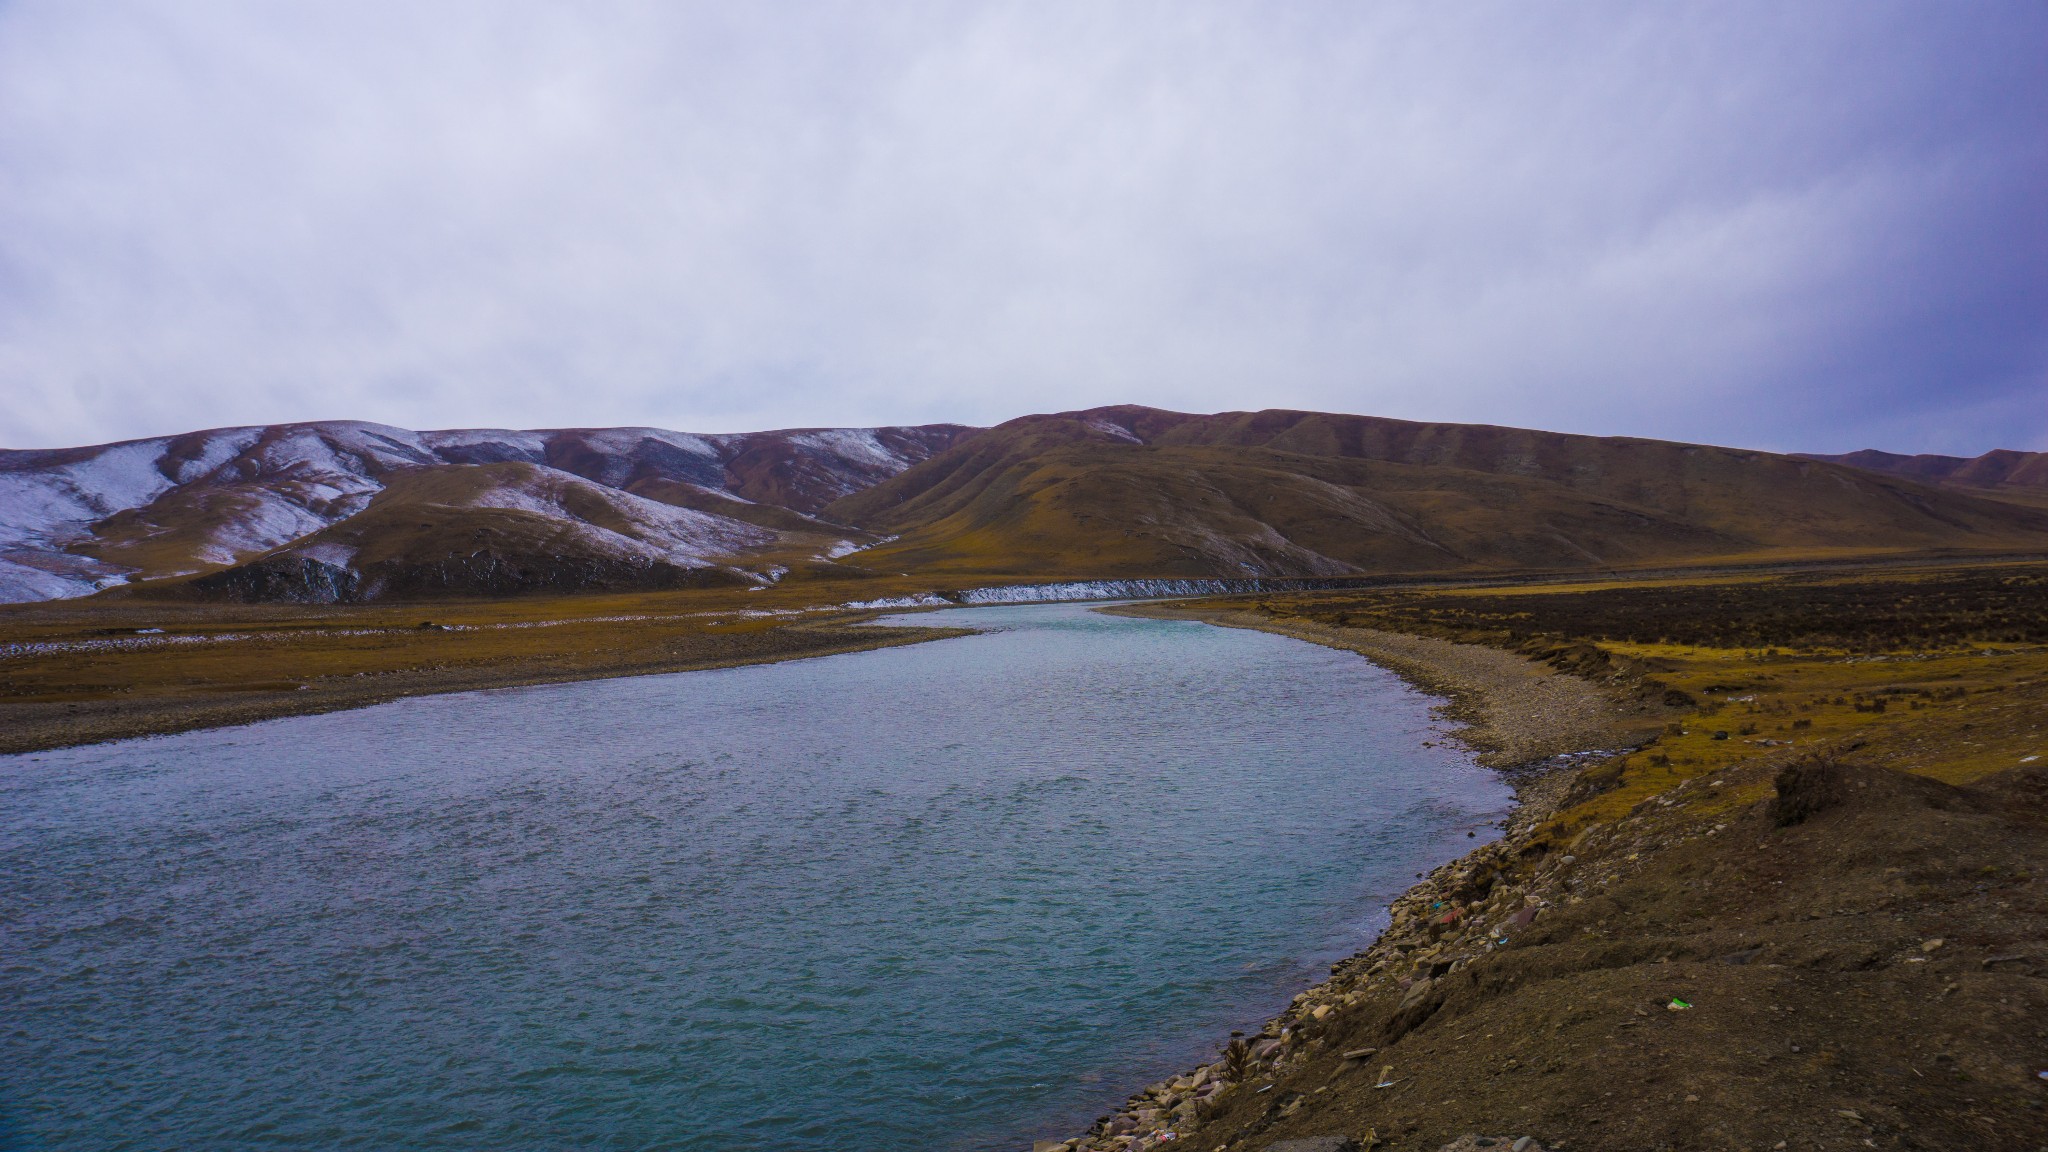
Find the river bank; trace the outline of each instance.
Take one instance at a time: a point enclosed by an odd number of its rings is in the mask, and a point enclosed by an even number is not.
[[[882,610],[820,612],[800,617],[579,605],[559,617],[473,621],[462,605],[419,622],[430,609],[414,608],[409,616],[305,618],[225,627],[209,622],[168,634],[194,642],[106,652],[92,647],[118,637],[48,645],[52,652],[0,660],[0,754],[27,752],[370,707],[401,698],[771,663],[920,643],[963,633],[955,629],[880,627],[870,623]]]
[[[1718,590],[1715,611],[1660,621],[1664,644],[1619,642],[1612,622],[1639,616],[1638,603],[1606,592],[1496,599],[1469,633],[1494,640],[1488,657],[1442,639],[1346,626],[1361,617],[1445,631],[1447,596],[1427,606],[1297,597],[1281,603],[1194,605],[1201,618],[1348,646],[1454,698],[1446,712],[1469,723],[1467,739],[1505,769],[1515,723],[1540,732],[1557,721],[1519,682],[1541,674],[1488,676],[1473,669],[1545,666],[1505,647],[1530,648],[1491,619],[1575,644],[1597,641],[1600,659],[1559,658],[1623,720],[1663,690],[1669,723],[1635,754],[1549,762],[1505,837],[1440,867],[1392,905],[1392,924],[1381,937],[1216,1061],[1143,1090],[1080,1137],[1037,1146],[1067,1152],[1142,1152],[1167,1145],[1217,1150],[1500,1147],[1596,1149],[2025,1148],[2048,1147],[2047,993],[2048,776],[2038,719],[2048,711],[2048,648],[1986,645],[1985,608],[2006,621],[2039,620],[2041,591],[2028,575],[1966,573],[1952,610],[1931,577],[1908,589],[1821,583]],[[1712,648],[1686,636],[1775,629],[1773,643],[1840,634],[1832,606],[1900,599],[1916,605],[1910,634],[1866,636],[1877,652]]]

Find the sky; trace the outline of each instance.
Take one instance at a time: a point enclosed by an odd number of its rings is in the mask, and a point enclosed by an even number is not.
[[[645,425],[708,432],[799,426],[969,422],[1118,402],[1201,412],[1287,407],[1812,451],[2048,449],[2048,7],[2038,0],[1642,3],[1075,2],[479,3],[0,0],[0,448],[82,444],[226,425],[350,418],[415,428]]]

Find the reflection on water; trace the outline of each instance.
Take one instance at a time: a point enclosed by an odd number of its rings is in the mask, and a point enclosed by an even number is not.
[[[1430,701],[1354,656],[1268,635],[1048,606],[967,610],[909,619],[991,628],[968,638],[779,665],[406,700],[358,711],[0,760],[0,1140],[47,1148],[298,1147],[871,1150],[993,1148],[1076,1130],[1139,1085],[1209,1053],[1217,1037],[1264,1016],[1379,926],[1373,911],[1507,803],[1500,784],[1449,747],[1427,749]]]

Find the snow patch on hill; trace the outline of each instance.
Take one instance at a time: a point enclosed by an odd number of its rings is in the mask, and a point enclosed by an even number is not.
[[[742,452],[788,450],[814,501],[854,492],[911,465],[924,429],[832,429],[706,436],[653,428],[542,430],[459,429],[419,432],[358,420],[241,427],[83,448],[0,452],[0,602],[82,596],[127,578],[176,575],[242,561],[334,526],[365,509],[395,471],[427,467],[524,462],[568,477],[572,471],[616,508],[624,533],[570,518],[612,549],[689,562],[773,541],[773,532],[734,520],[643,500],[618,490],[642,478],[670,479],[745,504],[725,466]],[[127,539],[153,540],[150,570],[140,571],[75,555],[67,550],[94,541],[93,528],[115,514],[146,509],[143,536],[131,522],[121,530]],[[568,514],[555,502],[544,500],[527,510],[556,518]],[[883,432],[904,440],[909,454],[888,447]],[[170,538],[193,541],[180,549],[163,547]]]
[[[483,491],[471,502],[473,506],[523,511],[575,525],[580,536],[605,552],[622,557],[641,557],[688,565],[700,565],[750,548],[769,544],[776,538],[774,532],[733,519],[657,502],[598,485],[554,469],[536,468],[536,483],[519,487],[501,486]],[[610,524],[597,524],[590,519],[590,501],[600,502],[612,515]]]
[[[793,433],[788,436],[788,442],[796,446],[814,449],[893,474],[910,466],[911,462],[881,442],[874,429],[852,428],[817,430]]]

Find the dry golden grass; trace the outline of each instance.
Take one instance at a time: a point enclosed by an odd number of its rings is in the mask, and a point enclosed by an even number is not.
[[[1684,781],[1825,752],[1962,785],[2048,754],[2048,573],[2038,562],[1994,563],[1802,573],[1745,573],[1362,593],[1336,592],[1262,598],[1262,609],[1278,618],[1394,630],[1503,647],[1602,676],[1638,695],[1676,690],[1692,702],[1672,709],[1664,732],[1647,745],[1594,771],[1603,791],[1557,815],[1551,828],[1559,837],[1618,817]],[[1732,811],[1768,792],[1767,777],[1744,771],[1748,783],[1723,792],[1717,802]]]

